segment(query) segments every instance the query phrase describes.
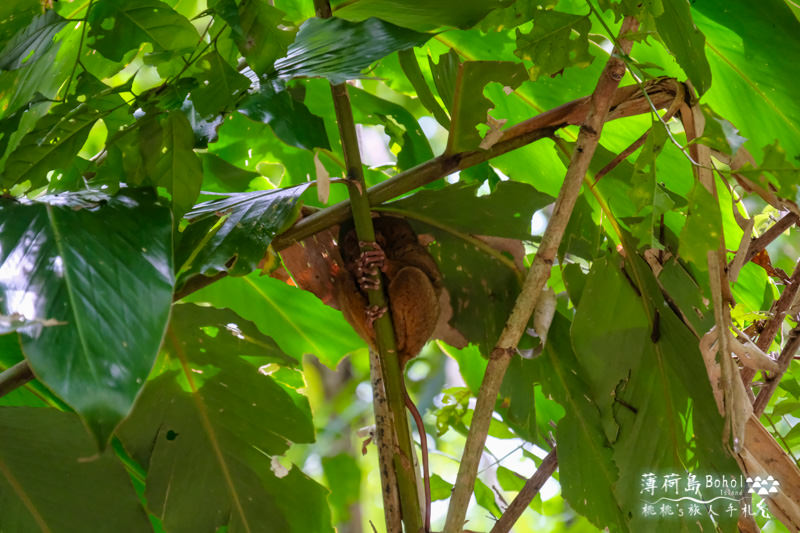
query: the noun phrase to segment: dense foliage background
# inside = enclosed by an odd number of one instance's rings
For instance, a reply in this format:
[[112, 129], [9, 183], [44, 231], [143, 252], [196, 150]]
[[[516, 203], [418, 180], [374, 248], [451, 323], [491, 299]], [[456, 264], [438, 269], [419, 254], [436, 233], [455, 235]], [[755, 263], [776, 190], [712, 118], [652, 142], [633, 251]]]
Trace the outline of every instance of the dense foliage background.
[[[407, 218], [440, 267], [450, 309], [448, 328], [408, 368], [407, 384], [425, 420], [431, 450], [433, 530], [443, 529], [459, 463], [481, 464], [465, 529], [489, 531], [538, 467], [548, 483], [530, 495], [514, 531], [794, 531], [800, 529], [800, 371], [794, 358], [800, 342], [800, 241], [797, 237], [800, 136], [796, 57], [800, 57], [800, 10], [793, 2], [505, 0], [347, 0], [331, 2], [333, 18], [317, 18], [312, 0], [98, 0], [82, 1], [4, 0], [0, 10], [0, 368], [0, 532], [61, 531], [364, 531], [385, 530], [378, 459], [361, 428], [374, 423], [368, 349], [332, 305], [331, 275], [337, 268], [324, 243], [347, 217], [346, 159], [357, 147], [341, 138], [330, 87], [344, 82], [359, 136], [364, 175], [374, 209]], [[607, 61], [623, 60], [628, 69], [614, 97], [573, 211], [545, 274], [548, 289], [502, 372], [488, 371], [501, 388], [488, 399], [495, 407], [483, 453], [461, 456], [488, 360], [507, 322], [549, 223], [566, 220], [552, 205], [594, 131], [580, 130], [597, 105]], [[777, 493], [709, 504], [719, 488], [704, 488], [698, 514], [673, 516], [645, 510], [647, 475], [671, 476], [725, 479], [774, 476], [781, 484]], [[623, 20], [639, 23], [634, 32], [620, 31]], [[610, 51], [633, 40], [631, 54]], [[557, 446], [557, 467], [543, 458]]]

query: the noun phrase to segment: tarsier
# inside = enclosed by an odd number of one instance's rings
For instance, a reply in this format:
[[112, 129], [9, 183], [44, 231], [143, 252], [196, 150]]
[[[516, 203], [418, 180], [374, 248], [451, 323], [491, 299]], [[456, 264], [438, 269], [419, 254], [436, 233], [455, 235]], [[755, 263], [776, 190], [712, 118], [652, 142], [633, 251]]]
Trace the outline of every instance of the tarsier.
[[[416, 356], [433, 333], [439, 314], [439, 293], [441, 289], [441, 275], [435, 262], [424, 246], [420, 244], [416, 235], [405, 219], [389, 216], [380, 216], [373, 219], [377, 243], [360, 243], [351, 223], [341, 225], [339, 237], [339, 249], [345, 268], [336, 278], [337, 300], [345, 318], [373, 350], [376, 346], [376, 337], [372, 322], [388, 310], [369, 308], [366, 291], [377, 287], [371, 277], [380, 271], [386, 289], [390, 313], [395, 333], [401, 374], [408, 361]], [[402, 383], [405, 403], [415, 420], [420, 437], [426, 505], [425, 512], [425, 531], [430, 531], [430, 490], [426, 436], [421, 417]]]

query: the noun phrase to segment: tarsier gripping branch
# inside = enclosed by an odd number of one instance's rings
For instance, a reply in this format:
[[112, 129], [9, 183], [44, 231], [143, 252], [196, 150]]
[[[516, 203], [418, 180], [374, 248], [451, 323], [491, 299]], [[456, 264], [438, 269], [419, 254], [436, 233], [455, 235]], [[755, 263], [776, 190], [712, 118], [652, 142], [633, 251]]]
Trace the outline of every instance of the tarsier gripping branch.
[[[441, 275], [435, 262], [424, 246], [420, 244], [408, 222], [398, 217], [380, 216], [373, 220], [376, 237], [376, 243], [360, 243], [351, 224], [341, 225], [339, 236], [339, 249], [345, 267], [337, 276], [335, 283], [337, 300], [346, 319], [360, 336], [374, 349], [376, 342], [372, 323], [376, 317], [388, 311], [391, 316], [397, 342], [398, 360], [403, 371], [408, 361], [416, 356], [433, 333], [439, 316], [439, 293], [441, 289]], [[421, 416], [408, 395], [403, 382], [403, 392], [406, 405], [414, 418], [420, 435], [426, 506], [425, 513], [425, 530], [430, 531], [430, 492], [426, 436]], [[374, 274], [376, 269], [381, 272], [387, 292], [389, 309], [372, 309], [367, 304], [366, 290], [373, 287], [367, 274]]]

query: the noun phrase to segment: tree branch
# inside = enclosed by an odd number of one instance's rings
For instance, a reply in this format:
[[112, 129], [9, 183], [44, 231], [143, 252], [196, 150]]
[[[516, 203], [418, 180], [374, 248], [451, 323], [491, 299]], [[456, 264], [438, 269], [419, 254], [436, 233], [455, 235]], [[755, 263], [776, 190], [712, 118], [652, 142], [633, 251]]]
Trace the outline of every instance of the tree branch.
[[528, 480], [509, 506], [506, 509], [501, 517], [495, 524], [489, 533], [506, 533], [510, 531], [513, 526], [545, 483], [552, 475], [557, 467], [558, 463], [557, 459], [556, 448], [550, 451], [534, 474]]
[[457, 533], [461, 531], [477, 474], [477, 468], [488, 431], [498, 392], [513, 354], [545, 284], [585, 176], [598, 143], [602, 128], [617, 92], [617, 87], [625, 72], [625, 65], [620, 56], [629, 54], [633, 42], [623, 38], [628, 32], [633, 31], [639, 26], [635, 18], [627, 17], [621, 26], [619, 41], [622, 50], [615, 49], [609, 59], [593, 93], [587, 104], [588, 110], [585, 123], [581, 125], [579, 136], [550, 220], [519, 296], [503, 331], [490, 357], [478, 397], [448, 511], [444, 533]]
[[35, 378], [26, 360], [23, 360], [2, 372], [0, 375], [0, 397], [1, 397]]
[[748, 247], [746, 255], [745, 262], [749, 262], [756, 255], [767, 247], [774, 240], [793, 225], [798, 223], [800, 219], [796, 214], [789, 212], [760, 236], [752, 240]]
[[753, 407], [754, 414], [759, 418], [762, 414], [769, 400], [780, 382], [781, 378], [788, 369], [795, 355], [800, 349], [800, 324], [789, 332], [786, 343], [784, 346], [778, 359], [779, 371], [769, 376], [764, 384], [755, 400]]
[[[799, 260], [791, 277], [783, 292], [770, 311], [771, 317], [767, 322], [755, 343], [758, 348], [765, 352], [767, 352], [783, 323], [787, 313], [800, 289], [800, 262]], [[749, 368], [744, 368], [741, 373], [742, 379], [746, 385], [750, 383], [756, 372]]]

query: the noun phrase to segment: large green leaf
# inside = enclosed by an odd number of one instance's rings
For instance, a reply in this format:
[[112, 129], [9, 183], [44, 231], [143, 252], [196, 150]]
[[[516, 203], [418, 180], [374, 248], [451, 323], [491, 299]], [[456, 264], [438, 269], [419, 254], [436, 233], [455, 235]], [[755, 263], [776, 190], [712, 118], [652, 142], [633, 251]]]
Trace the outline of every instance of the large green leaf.
[[591, 395], [585, 392], [590, 389], [569, 342], [569, 322], [560, 314], [556, 313], [549, 332], [544, 354], [536, 360], [539, 376], [545, 394], [552, 397], [564, 407], [565, 415], [559, 422], [557, 429], [560, 481], [564, 497], [573, 508], [588, 518], [598, 527], [610, 526], [616, 531], [627, 531], [626, 520], [617, 500], [615, 487], [619, 478], [619, 472], [612, 456], [612, 451], [601, 424], [598, 407]]
[[28, 181], [33, 188], [43, 186], [50, 171], [68, 168], [83, 145], [96, 121], [125, 106], [124, 100], [117, 93], [88, 74], [82, 76], [75, 93], [68, 101], [52, 108], [49, 113], [37, 121], [34, 129], [22, 138], [8, 157], [2, 177], [3, 186], [10, 186]]
[[240, 276], [252, 272], [266, 255], [272, 239], [295, 221], [298, 213], [298, 199], [308, 185], [300, 185], [292, 188], [234, 194], [199, 204], [185, 216], [191, 221], [183, 233], [177, 254], [182, 280], [196, 274], [211, 275], [221, 271]]
[[280, 375], [269, 363], [297, 365], [281, 352], [272, 340], [258, 333], [253, 325], [230, 311], [190, 305], [176, 305], [163, 349], [176, 371], [169, 370], [147, 384], [133, 412], [120, 428], [119, 436], [126, 449], [147, 471], [145, 495], [149, 507], [170, 532], [212, 531], [226, 525], [233, 531], [296, 532], [332, 532], [324, 489], [294, 467], [287, 473], [276, 459], [293, 443], [307, 443], [315, 440], [308, 401], [292, 388], [278, 381]]
[[130, 0], [123, 2], [112, 0], [101, 0], [94, 4], [89, 14], [89, 45], [111, 60], [120, 61], [125, 53], [145, 42], [151, 43], [157, 52], [164, 51], [180, 52], [189, 50], [198, 43], [199, 35], [189, 21], [166, 4], [158, 0]]
[[141, 135], [149, 137], [142, 144], [146, 170], [148, 179], [151, 184], [165, 187], [171, 194], [176, 213], [182, 214], [192, 207], [199, 194], [202, 181], [202, 165], [194, 149], [194, 133], [186, 116], [181, 111], [172, 111], [156, 125], [155, 121], [151, 123], [154, 127], [154, 132], [143, 131]]
[[240, 51], [254, 71], [260, 75], [272, 71], [275, 60], [285, 55], [295, 36], [295, 29], [283, 20], [284, 13], [265, 0], [245, 0], [240, 4], [239, 11], [240, 32], [234, 30], [234, 39]]
[[16, 34], [32, 21], [37, 15], [41, 14], [41, 4], [39, 0], [10, 0], [0, 4], [0, 44], [4, 45]]
[[[673, 473], [714, 471], [716, 475], [727, 476], [736, 472], [735, 465], [722, 446], [722, 422], [713, 399], [695, 337], [665, 303], [661, 291], [647, 265], [634, 254], [626, 264], [626, 276], [611, 259], [595, 262], [588, 276], [571, 330], [573, 346], [591, 395], [598, 407], [606, 435], [614, 450], [614, 459], [620, 474], [620, 481], [615, 492], [620, 507], [632, 516], [631, 529], [668, 532], [688, 528], [697, 518], [690, 518], [681, 526], [672, 518], [646, 516], [641, 510], [642, 500], [639, 479], [644, 472]], [[703, 493], [706, 498], [716, 496], [707, 487]]]
[[473, 26], [491, 10], [503, 4], [503, 0], [442, 0], [432, 3], [425, 0], [361, 0], [357, 2], [350, 2], [343, 0], [331, 2], [335, 15], [343, 19], [361, 21], [369, 17], [377, 17], [397, 25], [415, 29], [432, 30], [442, 26], [450, 26], [462, 28], [467, 28]]
[[350, 96], [356, 122], [360, 124], [379, 124], [383, 126], [385, 132], [390, 138], [390, 150], [395, 146], [400, 147], [397, 156], [397, 164], [399, 168], [404, 170], [425, 162], [434, 157], [430, 145], [421, 128], [413, 115], [402, 106], [380, 98], [360, 89], [351, 87], [348, 91]]
[[295, 100], [287, 91], [275, 92], [271, 86], [264, 86], [259, 91], [252, 94], [245, 99], [239, 107], [240, 111], [251, 119], [269, 124], [276, 136], [289, 145], [309, 150], [316, 147], [330, 149], [324, 122], [321, 118], [310, 112], [303, 102]]
[[46, 408], [4, 407], [0, 410], [0, 432], [4, 436], [0, 441], [0, 499], [3, 503], [3, 511], [0, 515], [0, 530], [9, 532], [38, 531], [64, 532], [107, 531], [140, 533], [153, 530], [124, 469], [110, 450], [98, 455], [92, 440], [76, 415]]
[[796, 37], [800, 31], [800, 22], [785, 3], [779, 0], [766, 0], [758, 3], [744, 2], [730, 3], [723, 0], [710, 0], [692, 4], [694, 20], [706, 37], [707, 54], [715, 84], [705, 94], [704, 101], [712, 106], [716, 112], [732, 122], [749, 141], [746, 146], [756, 158], [760, 149], [778, 138], [793, 160], [800, 152], [800, 103], [796, 97], [796, 63], [794, 58], [800, 55], [800, 42]]
[[530, 70], [531, 79], [535, 80], [542, 76], [556, 75], [571, 66], [587, 67], [594, 59], [589, 53], [589, 45], [588, 36], [591, 26], [588, 16], [575, 15], [554, 11], [539, 10], [535, 18], [533, 29], [526, 34], [516, 29], [517, 45], [516, 54], [521, 58], [530, 60], [534, 63]]
[[104, 444], [115, 426], [128, 412], [152, 365], [164, 332], [171, 302], [173, 279], [170, 212], [156, 202], [152, 192], [129, 190], [113, 198], [65, 193], [26, 205], [4, 199], [0, 205], [0, 225], [2, 314], [19, 313], [26, 317], [59, 321], [62, 325], [50, 327], [35, 326], [21, 331], [23, 350], [37, 377], [84, 417], [99, 442]]
[[233, 107], [237, 100], [250, 86], [250, 81], [228, 64], [218, 52], [214, 51], [207, 54], [198, 60], [196, 64], [200, 71], [198, 77], [200, 84], [191, 92], [191, 96], [197, 110], [202, 116], [214, 115]]
[[413, 196], [387, 204], [388, 208], [399, 213], [421, 216], [420, 220], [427, 218], [434, 220], [439, 224], [460, 232], [519, 239], [531, 239], [531, 219], [534, 212], [553, 202], [553, 198], [538, 191], [528, 184], [510, 181], [506, 181], [498, 184], [493, 192], [488, 195], [479, 194], [479, 184], [475, 183], [452, 185], [436, 191], [430, 190], [421, 191]]
[[67, 22], [53, 11], [48, 11], [33, 19], [29, 25], [20, 31], [7, 43], [0, 53], [0, 70], [15, 70], [30, 62], [35, 61], [53, 45], [53, 38]]
[[246, 319], [255, 323], [261, 331], [273, 338], [286, 353], [298, 359], [305, 354], [313, 354], [331, 368], [335, 368], [343, 356], [366, 346], [347, 323], [341, 313], [325, 305], [314, 295], [270, 277], [254, 273], [249, 276], [241, 278], [228, 277], [188, 296], [185, 301], [208, 303], [218, 308], [230, 308]]
[[488, 83], [497, 82], [510, 89], [514, 89], [529, 78], [522, 63], [491, 61], [469, 61], [460, 64], [453, 89], [452, 100], [447, 103], [451, 116], [451, 123], [447, 152], [456, 152], [476, 149], [481, 143], [483, 135], [477, 129], [478, 124], [493, 129], [488, 112], [494, 107], [491, 101], [484, 96], [484, 88]]
[[695, 26], [691, 15], [689, 3], [682, 0], [677, 1], [668, 1], [663, 3], [664, 12], [655, 19], [658, 33], [690, 79], [701, 96], [711, 87], [711, 70], [705, 52], [705, 38], [701, 31]]
[[421, 45], [429, 39], [431, 35], [399, 27], [375, 18], [370, 18], [360, 22], [350, 22], [335, 18], [324, 19], [312, 18], [303, 24], [297, 34], [294, 42], [289, 48], [286, 56], [275, 62], [275, 69], [280, 77], [286, 79], [301, 77], [323, 77], [335, 84], [342, 83], [349, 79], [362, 78], [361, 72], [373, 62], [393, 52]]

